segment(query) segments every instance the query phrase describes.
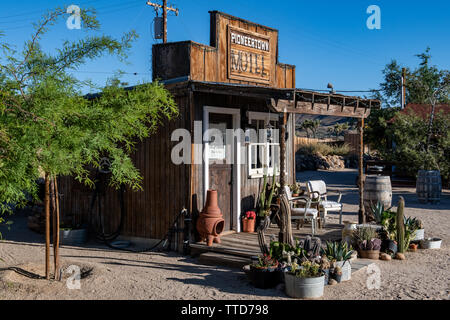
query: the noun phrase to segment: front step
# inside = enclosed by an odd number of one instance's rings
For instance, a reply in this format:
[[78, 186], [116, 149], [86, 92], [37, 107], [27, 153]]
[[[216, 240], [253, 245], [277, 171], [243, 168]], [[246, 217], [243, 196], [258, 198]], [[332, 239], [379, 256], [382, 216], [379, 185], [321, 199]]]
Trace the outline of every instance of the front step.
[[197, 260], [202, 264], [210, 265], [215, 266], [223, 266], [242, 269], [242, 267], [251, 263], [251, 259], [250, 258], [232, 255], [213, 252], [201, 253]]
[[213, 252], [215, 253], [226, 254], [250, 259], [252, 256], [256, 256], [260, 254], [258, 247], [250, 248], [243, 248], [231, 247], [219, 244], [213, 244], [213, 246], [209, 247], [205, 244], [199, 243], [190, 244], [191, 251], [191, 255], [196, 256], [205, 253]]

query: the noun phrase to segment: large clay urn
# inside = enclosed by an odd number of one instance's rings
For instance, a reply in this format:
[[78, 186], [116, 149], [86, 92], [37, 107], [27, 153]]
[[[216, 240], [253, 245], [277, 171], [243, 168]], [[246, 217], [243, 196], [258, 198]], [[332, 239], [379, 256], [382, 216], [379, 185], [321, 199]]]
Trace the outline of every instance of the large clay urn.
[[205, 206], [199, 216], [196, 227], [200, 235], [202, 241], [206, 240], [208, 246], [212, 246], [213, 242], [220, 243], [220, 239], [219, 234], [223, 231], [225, 222], [222, 215], [220, 208], [218, 206], [218, 195], [216, 190], [207, 190], [207, 196]]

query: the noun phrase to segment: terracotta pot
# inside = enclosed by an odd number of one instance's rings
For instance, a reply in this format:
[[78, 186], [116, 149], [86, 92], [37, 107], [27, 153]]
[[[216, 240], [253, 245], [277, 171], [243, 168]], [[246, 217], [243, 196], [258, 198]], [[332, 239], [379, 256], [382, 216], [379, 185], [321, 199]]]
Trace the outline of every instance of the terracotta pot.
[[243, 219], [242, 222], [243, 222], [242, 227], [243, 225], [243, 232], [247, 232], [251, 233], [254, 232], [255, 226], [255, 219]]
[[360, 257], [362, 258], [378, 260], [379, 258], [379, 256], [380, 250], [359, 250]]
[[212, 246], [213, 242], [220, 243], [220, 234], [223, 230], [225, 221], [224, 220], [220, 209], [218, 206], [218, 195], [216, 190], [207, 190], [207, 196], [205, 206], [199, 216], [196, 227], [202, 241], [206, 240], [208, 246]]
[[411, 243], [409, 246], [409, 251], [413, 251], [413, 252], [417, 251], [418, 247], [418, 244], [414, 243]]

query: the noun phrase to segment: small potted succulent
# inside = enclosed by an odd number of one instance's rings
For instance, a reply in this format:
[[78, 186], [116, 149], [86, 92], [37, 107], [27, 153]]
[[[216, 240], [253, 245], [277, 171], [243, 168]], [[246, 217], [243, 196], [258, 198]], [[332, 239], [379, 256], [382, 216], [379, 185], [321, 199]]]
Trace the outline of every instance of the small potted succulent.
[[421, 220], [416, 218], [411, 218], [411, 217], [406, 219], [405, 224], [407, 226], [411, 229], [415, 229], [414, 238], [410, 241], [419, 241], [424, 239], [424, 229], [423, 224]]
[[247, 275], [250, 280], [255, 287], [263, 289], [272, 288], [276, 286], [279, 282], [281, 277], [280, 275], [279, 262], [275, 259], [269, 255], [265, 254], [262, 256], [258, 257], [258, 261], [250, 265], [244, 266], [244, 271]]
[[295, 184], [291, 184], [289, 187], [292, 193], [293, 198], [294, 197], [298, 197], [300, 194], [301, 189], [298, 183], [293, 183]]
[[247, 211], [243, 216], [242, 222], [243, 232], [247, 232], [250, 233], [254, 232], [255, 228], [256, 214], [254, 211]]
[[319, 298], [323, 295], [325, 282], [324, 282], [325, 276], [318, 263], [306, 261], [298, 265], [296, 259], [292, 264], [290, 271], [286, 272], [285, 277], [285, 289], [288, 296], [295, 298]]
[[324, 274], [325, 278], [324, 281], [325, 285], [327, 285], [329, 281], [330, 275], [330, 269], [331, 265], [330, 262], [326, 256], [324, 256], [321, 258], [320, 265], [320, 269]]
[[331, 278], [335, 280], [336, 280], [337, 283], [340, 283], [342, 281], [342, 277], [343, 273], [342, 268], [339, 266], [337, 266], [333, 268], [333, 272], [331, 274]]

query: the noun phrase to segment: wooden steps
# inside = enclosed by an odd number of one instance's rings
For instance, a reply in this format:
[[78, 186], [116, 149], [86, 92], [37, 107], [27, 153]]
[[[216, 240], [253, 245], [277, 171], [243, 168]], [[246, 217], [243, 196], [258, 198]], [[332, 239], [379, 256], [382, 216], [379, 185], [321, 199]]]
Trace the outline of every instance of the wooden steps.
[[251, 258], [227, 254], [222, 254], [214, 252], [201, 253], [198, 259], [199, 263], [208, 265], [217, 266], [223, 266], [242, 269], [242, 267], [251, 263]]

